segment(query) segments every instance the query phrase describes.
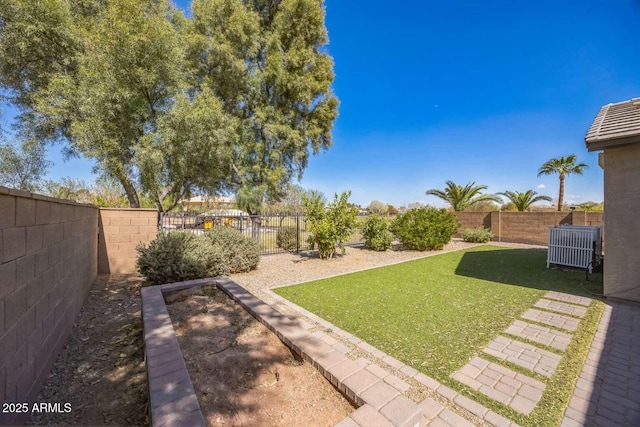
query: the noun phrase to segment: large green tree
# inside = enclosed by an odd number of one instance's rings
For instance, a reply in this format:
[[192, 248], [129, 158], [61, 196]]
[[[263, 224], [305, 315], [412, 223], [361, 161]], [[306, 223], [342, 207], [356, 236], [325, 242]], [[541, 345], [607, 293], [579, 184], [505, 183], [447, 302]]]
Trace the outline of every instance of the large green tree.
[[191, 18], [185, 17], [166, 0], [48, 0], [7, 0], [0, 3], [0, 87], [9, 94], [9, 99], [21, 112], [18, 121], [22, 133], [40, 140], [65, 142], [68, 151], [96, 160], [96, 168], [120, 182], [132, 207], [140, 206], [141, 190], [161, 209], [170, 208], [194, 190], [207, 193], [235, 190], [249, 213], [258, 213], [265, 199], [278, 200], [293, 177], [300, 177], [310, 156], [331, 146], [331, 128], [336, 117], [338, 101], [331, 91], [334, 63], [323, 47], [328, 43], [322, 0], [193, 0]]
[[328, 148], [332, 143], [331, 130], [337, 114], [338, 102], [331, 89], [334, 76], [332, 59], [324, 48], [328, 41], [322, 0], [195, 0], [192, 5], [194, 17], [194, 33], [191, 37], [192, 66], [197, 69], [196, 86], [210, 88], [224, 103], [226, 111], [238, 119], [237, 134], [239, 145], [234, 154], [233, 166], [235, 184], [239, 187], [237, 200], [242, 208], [253, 214], [259, 213], [264, 200], [280, 200], [288, 183], [295, 177], [300, 178], [310, 156]]
[[512, 191], [508, 191], [497, 193], [499, 195], [504, 195], [513, 205], [519, 212], [527, 211], [533, 203], [540, 201], [552, 201], [551, 197], [542, 195], [538, 195], [534, 190], [527, 190], [526, 192]]
[[492, 194], [482, 194], [482, 191], [487, 189], [487, 185], [476, 185], [475, 182], [470, 182], [463, 186], [455, 184], [452, 180], [447, 180], [445, 190], [435, 189], [430, 189], [425, 194], [435, 196], [449, 203], [454, 211], [462, 211], [480, 202], [495, 202], [500, 203], [500, 198]]
[[[10, 101], [21, 110], [18, 122], [22, 134], [45, 141], [64, 141], [69, 152], [83, 155], [96, 161], [97, 169], [116, 179], [124, 189], [131, 207], [140, 207], [140, 191], [147, 194], [159, 209], [172, 208], [178, 200], [197, 188], [215, 191], [228, 176], [233, 134], [233, 120], [225, 113], [220, 100], [208, 91], [194, 92], [186, 57], [186, 20], [165, 0], [64, 1], [10, 0], [0, 6], [2, 30], [0, 38], [0, 83], [10, 94]], [[23, 40], [16, 48], [16, 40]]]
[[577, 163], [577, 157], [574, 153], [566, 157], [553, 158], [544, 163], [540, 168], [538, 172], [538, 178], [542, 175], [547, 175], [558, 174], [560, 183], [559, 188], [558, 205], [557, 210], [561, 212], [564, 198], [564, 185], [566, 176], [570, 174], [577, 174], [581, 175], [588, 166], [584, 163]]

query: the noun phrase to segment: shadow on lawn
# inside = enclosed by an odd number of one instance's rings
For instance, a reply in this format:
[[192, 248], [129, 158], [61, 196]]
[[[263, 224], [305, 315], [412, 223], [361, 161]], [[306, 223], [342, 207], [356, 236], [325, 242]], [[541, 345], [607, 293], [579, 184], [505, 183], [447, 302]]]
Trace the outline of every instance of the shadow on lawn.
[[550, 290], [583, 296], [596, 297], [602, 295], [602, 274], [590, 274], [588, 281], [585, 270], [555, 267], [547, 268], [546, 263], [547, 249], [498, 249], [492, 250], [466, 251], [455, 270], [456, 275], [474, 278], [516, 286], [520, 286], [545, 290]]

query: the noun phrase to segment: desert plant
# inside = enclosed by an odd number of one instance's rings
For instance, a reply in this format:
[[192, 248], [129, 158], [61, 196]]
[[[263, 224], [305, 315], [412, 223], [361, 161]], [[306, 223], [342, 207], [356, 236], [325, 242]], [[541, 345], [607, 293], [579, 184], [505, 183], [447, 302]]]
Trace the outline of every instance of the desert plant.
[[454, 214], [443, 209], [439, 209], [428, 207], [421, 207], [423, 208], [413, 209], [408, 211], [394, 220], [391, 226], [392, 233], [396, 235], [406, 249], [425, 251], [423, 250], [440, 250], [450, 241], [452, 236], [457, 232], [459, 226], [459, 222]]
[[136, 263], [137, 268], [141, 275], [147, 279], [148, 284], [154, 285], [194, 279], [222, 274], [224, 269], [224, 258], [220, 247], [207, 244], [203, 237], [186, 232], [176, 231], [161, 233], [147, 246], [141, 242], [136, 249], [138, 256]]
[[488, 194], [481, 194], [481, 191], [487, 189], [487, 185], [476, 185], [475, 182], [470, 182], [465, 186], [457, 185], [451, 180], [447, 181], [445, 190], [431, 189], [426, 192], [426, 194], [435, 196], [449, 203], [454, 211], [462, 211], [480, 202], [486, 201], [500, 203], [501, 201], [496, 195]]
[[377, 251], [384, 251], [391, 248], [392, 236], [389, 230], [389, 221], [385, 218], [383, 218], [376, 214], [374, 214], [367, 218], [362, 227], [362, 235], [368, 248]]
[[203, 235], [210, 243], [211, 245], [219, 247], [225, 260], [226, 271], [218, 274], [225, 274], [246, 272], [256, 268], [260, 258], [260, 248], [258, 243], [250, 237], [235, 229], [230, 227], [214, 227]]
[[283, 226], [278, 229], [276, 236], [276, 240], [277, 246], [287, 251], [295, 251], [298, 247], [300, 237], [297, 231], [297, 227], [293, 226]]
[[316, 192], [312, 192], [310, 196], [304, 196], [305, 210], [305, 214], [307, 221], [307, 228], [311, 233], [308, 240], [309, 245], [313, 250], [317, 245], [319, 257], [322, 259], [332, 258], [336, 252], [336, 248], [340, 248], [342, 254], [345, 254], [344, 243], [349, 237], [356, 225], [357, 208], [347, 202], [352, 192], [348, 191], [341, 194], [340, 196], [336, 193], [334, 197], [334, 201], [326, 205], [321, 195]]
[[537, 195], [537, 192], [533, 190], [527, 190], [526, 192], [512, 191], [507, 191], [496, 194], [503, 195], [508, 198], [515, 208], [520, 212], [527, 211], [533, 203], [540, 201], [553, 201], [549, 196]]
[[584, 170], [589, 167], [584, 163], [576, 164], [577, 157], [574, 153], [566, 157], [563, 156], [558, 159], [553, 157], [541, 166], [538, 172], [538, 176], [545, 175], [558, 174], [560, 183], [559, 188], [558, 206], [557, 210], [560, 211], [562, 210], [564, 195], [564, 184], [566, 175], [573, 174], [582, 174]]
[[490, 241], [493, 237], [493, 235], [489, 229], [479, 228], [475, 228], [471, 229], [465, 229], [463, 233], [463, 239], [465, 242], [478, 243], [486, 243]]

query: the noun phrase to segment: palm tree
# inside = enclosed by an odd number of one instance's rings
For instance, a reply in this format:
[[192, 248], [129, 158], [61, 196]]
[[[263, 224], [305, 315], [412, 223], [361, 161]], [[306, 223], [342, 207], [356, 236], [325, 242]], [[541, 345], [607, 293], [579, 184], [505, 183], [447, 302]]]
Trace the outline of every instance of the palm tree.
[[514, 191], [516, 192], [508, 191], [502, 192], [497, 194], [506, 196], [510, 201], [516, 208], [519, 212], [527, 211], [532, 204], [541, 201], [552, 201], [551, 197], [542, 195], [537, 195], [537, 191], [529, 190], [525, 192]]
[[445, 190], [431, 189], [426, 192], [426, 194], [435, 196], [449, 203], [454, 211], [462, 211], [471, 206], [477, 203], [485, 201], [501, 202], [500, 198], [492, 194], [481, 194], [481, 191], [487, 189], [487, 185], [475, 185], [475, 182], [470, 182], [465, 186], [457, 185], [451, 180], [447, 181]]
[[564, 183], [566, 175], [573, 174], [582, 174], [584, 170], [589, 167], [584, 163], [575, 164], [577, 159], [575, 153], [566, 157], [552, 158], [541, 166], [538, 172], [538, 177], [544, 175], [559, 174], [560, 185], [559, 189], [558, 206], [558, 211], [562, 210], [564, 195]]

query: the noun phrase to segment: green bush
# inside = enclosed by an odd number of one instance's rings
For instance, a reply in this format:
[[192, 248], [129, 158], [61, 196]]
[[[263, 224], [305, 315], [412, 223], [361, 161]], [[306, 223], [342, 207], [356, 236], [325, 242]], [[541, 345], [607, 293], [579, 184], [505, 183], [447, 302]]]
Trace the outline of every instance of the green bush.
[[260, 258], [260, 248], [258, 243], [250, 237], [235, 229], [230, 227], [215, 227], [204, 234], [204, 238], [208, 239], [211, 244], [220, 248], [226, 263], [226, 271], [218, 274], [225, 274], [246, 272], [256, 268]]
[[395, 234], [406, 249], [423, 251], [426, 250], [439, 250], [443, 248], [445, 244], [449, 243], [452, 237], [457, 231], [459, 224], [455, 215], [443, 209], [439, 209], [428, 207], [421, 207], [423, 208], [413, 209], [408, 211], [394, 220], [391, 226], [391, 231]]
[[375, 214], [368, 217], [362, 227], [362, 235], [368, 248], [377, 251], [384, 251], [391, 248], [392, 236], [389, 230], [389, 221], [385, 218], [383, 218], [376, 214]]
[[139, 272], [152, 285], [162, 284], [248, 271], [255, 268], [259, 261], [259, 247], [257, 243], [237, 230], [226, 227], [216, 227], [201, 236], [182, 231], [173, 231], [166, 233], [161, 233], [147, 246], [141, 243], [136, 249], [138, 254], [136, 264]]
[[463, 239], [465, 242], [480, 243], [487, 243], [494, 237], [489, 229], [479, 228], [474, 229], [465, 229], [463, 233]]
[[209, 246], [202, 236], [198, 236], [191, 233], [179, 231], [173, 231], [166, 233], [161, 233], [147, 246], [141, 243], [136, 249], [138, 256], [136, 263], [138, 271], [145, 277], [148, 283], [154, 285], [194, 279], [218, 275], [217, 269], [224, 268], [224, 257], [219, 247]]
[[336, 193], [334, 197], [334, 201], [326, 205], [322, 196], [316, 192], [312, 192], [310, 196], [304, 195], [303, 197], [307, 227], [311, 234], [307, 240], [312, 250], [317, 246], [320, 259], [328, 259], [333, 257], [336, 252], [336, 247], [341, 249], [342, 254], [345, 254], [344, 243], [350, 236], [356, 225], [356, 218], [358, 209], [347, 202], [352, 192], [348, 191], [341, 194], [340, 196]]
[[296, 251], [299, 240], [300, 235], [297, 235], [297, 227], [293, 226], [283, 226], [278, 229], [276, 237], [276, 242], [278, 247], [288, 251]]

